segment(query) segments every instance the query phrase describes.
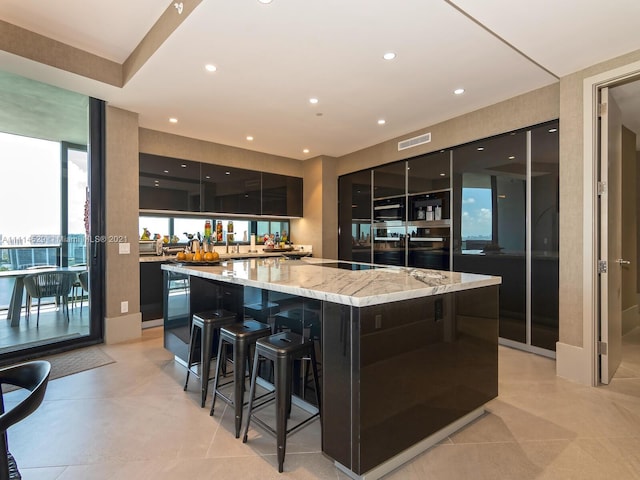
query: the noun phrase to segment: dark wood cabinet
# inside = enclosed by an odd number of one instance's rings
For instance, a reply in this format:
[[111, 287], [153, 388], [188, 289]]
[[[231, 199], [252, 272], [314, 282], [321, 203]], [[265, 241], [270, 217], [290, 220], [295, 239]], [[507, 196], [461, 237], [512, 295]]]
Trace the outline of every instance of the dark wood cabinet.
[[200, 186], [200, 163], [196, 162], [148, 154], [140, 154], [139, 163], [139, 209], [187, 211], [200, 211], [200, 201], [201, 197]]

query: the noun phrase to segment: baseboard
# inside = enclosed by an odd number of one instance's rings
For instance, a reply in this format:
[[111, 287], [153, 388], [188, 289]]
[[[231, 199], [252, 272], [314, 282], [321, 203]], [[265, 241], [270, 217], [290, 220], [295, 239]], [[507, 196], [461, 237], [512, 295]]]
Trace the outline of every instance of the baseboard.
[[556, 342], [556, 374], [561, 377], [572, 381], [587, 385], [592, 385], [591, 359], [588, 356], [587, 352], [584, 348], [571, 345], [560, 342]]
[[116, 317], [105, 317], [104, 322], [104, 339], [106, 344], [111, 344], [118, 343], [139, 338], [141, 335], [142, 316], [140, 312], [130, 314]]
[[624, 335], [640, 325], [640, 316], [637, 304], [622, 312], [622, 335]]

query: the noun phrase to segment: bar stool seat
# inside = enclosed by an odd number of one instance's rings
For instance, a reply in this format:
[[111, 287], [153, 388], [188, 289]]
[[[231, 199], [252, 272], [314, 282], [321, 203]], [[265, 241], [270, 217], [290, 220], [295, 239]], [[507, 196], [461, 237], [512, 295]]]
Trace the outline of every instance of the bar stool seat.
[[[271, 335], [271, 327], [267, 324], [261, 323], [254, 320], [246, 320], [241, 323], [234, 324], [221, 328], [218, 348], [219, 352], [227, 345], [231, 345], [233, 349], [233, 362], [234, 368], [232, 380], [221, 385], [219, 381], [222, 369], [226, 362], [226, 355], [224, 361], [219, 361], [216, 366], [216, 373], [214, 378], [213, 397], [210, 414], [214, 415], [216, 397], [220, 397], [224, 401], [234, 407], [235, 425], [235, 437], [239, 438], [242, 420], [242, 413], [244, 405], [244, 396], [246, 373], [245, 364], [251, 368], [250, 357], [250, 350], [260, 338]], [[220, 389], [231, 383], [235, 384], [233, 398], [225, 395]]]
[[[319, 385], [314, 343], [311, 339], [307, 339], [300, 335], [292, 332], [283, 332], [257, 340], [251, 379], [247, 420], [242, 443], [247, 443], [249, 425], [252, 420], [277, 438], [278, 471], [283, 473], [283, 466], [286, 449], [286, 439], [289, 434], [297, 430], [320, 415], [321, 410]], [[318, 412], [311, 415], [291, 428], [287, 428], [287, 424], [291, 405], [291, 386], [293, 379], [292, 367], [294, 360], [301, 359], [310, 356], [315, 386], [316, 400], [318, 407]], [[256, 379], [258, 375], [257, 368], [261, 356], [274, 362], [274, 397], [255, 406]], [[276, 404], [276, 429], [272, 428], [254, 414], [254, 410], [274, 400]]]
[[[210, 370], [210, 364], [215, 332], [220, 330], [220, 328], [234, 324], [237, 320], [237, 315], [229, 311], [219, 309], [200, 312], [193, 315], [189, 346], [189, 351], [187, 363], [187, 373], [184, 388], [186, 392], [188, 385], [189, 377], [191, 373], [200, 379], [201, 391], [201, 407], [204, 407], [207, 395]], [[200, 334], [200, 362], [195, 362], [193, 357], [196, 349], [198, 331]], [[200, 375], [191, 369], [196, 364], [200, 364]], [[218, 357], [222, 356], [219, 349]]]

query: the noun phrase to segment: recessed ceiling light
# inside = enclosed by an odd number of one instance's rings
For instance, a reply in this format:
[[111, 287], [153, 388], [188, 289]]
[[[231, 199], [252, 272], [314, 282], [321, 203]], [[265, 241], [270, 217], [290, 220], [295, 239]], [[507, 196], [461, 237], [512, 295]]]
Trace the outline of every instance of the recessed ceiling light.
[[208, 175], [207, 174], [205, 178], [207, 179], [209, 179], [212, 178]]
[[377, 121], [378, 125], [384, 125], [386, 122], [386, 120], [382, 119], [380, 119]]
[[246, 140], [249, 141], [253, 141], [254, 139], [254, 137], [249, 135], [249, 136], [246, 137]]
[[169, 170], [164, 170], [164, 173], [169, 173]]
[[169, 122], [172, 123], [177, 123], [178, 121], [178, 119], [173, 117], [171, 118], [169, 118]]
[[440, 173], [440, 176], [444, 177], [445, 175], [446, 177], [446, 173]]
[[386, 60], [391, 60], [395, 58], [396, 58], [396, 54], [393, 52], [388, 52], [384, 54], [383, 57]]
[[511, 155], [513, 156], [509, 156], [508, 159], [512, 160], [515, 159], [515, 156]]
[[548, 130], [551, 134], [552, 133], [557, 132], [557, 128], [552, 128]]
[[258, 0], [259, 3], [265, 4], [269, 4], [273, 1], [271, 0]]
[[477, 147], [478, 152], [479, 151], [483, 151], [484, 149], [484, 147]]
[[311, 151], [310, 150], [305, 148], [304, 150], [303, 148], [303, 153], [307, 154]]
[[181, 164], [182, 169], [183, 168], [186, 168], [188, 166], [185, 164]]
[[466, 91], [462, 88], [457, 88], [459, 89], [454, 90], [454, 94], [459, 95], [463, 94]]
[[230, 171], [226, 171], [225, 173], [226, 175], [230, 175]]
[[159, 187], [159, 183], [157, 183], [153, 186], [158, 187]]
[[316, 98], [310, 98], [309, 101], [312, 104], [316, 104], [320, 101]]
[[211, 64], [207, 64], [206, 66], [205, 64], [205, 69], [209, 72], [214, 72], [218, 69], [217, 68], [215, 65]]

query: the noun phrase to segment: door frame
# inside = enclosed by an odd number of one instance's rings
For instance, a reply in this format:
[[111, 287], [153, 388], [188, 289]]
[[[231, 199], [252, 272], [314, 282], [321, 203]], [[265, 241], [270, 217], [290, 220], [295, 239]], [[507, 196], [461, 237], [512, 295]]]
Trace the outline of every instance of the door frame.
[[584, 157], [583, 184], [583, 345], [586, 363], [582, 378], [589, 379], [592, 386], [598, 386], [600, 381], [599, 362], [597, 344], [599, 337], [599, 296], [597, 262], [599, 258], [598, 245], [598, 222], [596, 217], [598, 213], [597, 196], [599, 142], [598, 135], [598, 104], [601, 88], [614, 86], [640, 79], [640, 60], [584, 79], [583, 84], [583, 153]]

